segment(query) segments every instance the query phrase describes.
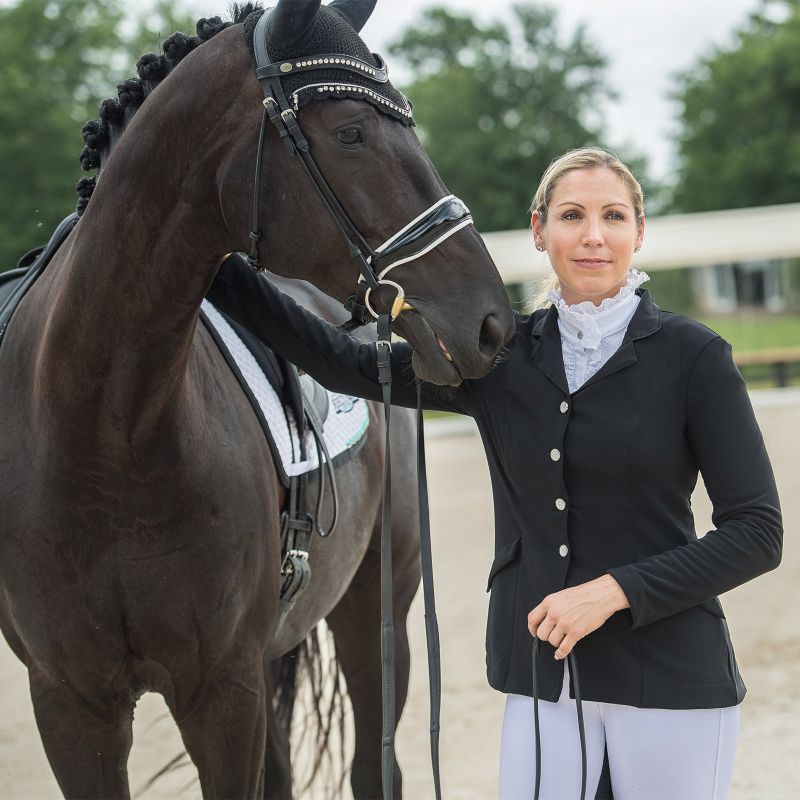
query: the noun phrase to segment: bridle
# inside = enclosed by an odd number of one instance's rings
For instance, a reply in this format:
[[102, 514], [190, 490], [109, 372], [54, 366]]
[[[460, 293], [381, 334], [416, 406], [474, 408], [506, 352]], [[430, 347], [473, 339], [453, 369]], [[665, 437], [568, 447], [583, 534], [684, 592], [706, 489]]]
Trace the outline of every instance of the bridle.
[[[345, 241], [351, 258], [357, 262], [360, 274], [355, 293], [345, 303], [353, 318], [339, 328], [348, 332], [377, 318], [378, 330], [377, 352], [378, 380], [382, 388], [385, 428], [384, 481], [381, 541], [381, 642], [383, 722], [382, 737], [382, 780], [384, 800], [392, 800], [394, 795], [395, 671], [392, 581], [390, 412], [391, 404], [391, 322], [403, 312], [415, 309], [406, 301], [403, 286], [386, 277], [392, 269], [424, 256], [473, 221], [466, 204], [451, 194], [441, 198], [374, 250], [360, 232], [318, 167], [297, 117], [297, 90], [293, 107], [287, 99], [280, 79], [297, 73], [325, 69], [345, 70], [380, 86], [389, 80], [382, 57], [375, 55], [377, 66], [344, 54], [324, 54], [272, 62], [267, 51], [267, 25], [272, 9], [266, 9], [257, 21], [253, 35], [256, 74], [264, 93], [264, 111], [259, 135], [253, 194], [253, 222], [250, 234], [251, 246], [248, 261], [253, 269], [262, 271], [259, 248], [262, 235], [259, 224], [261, 174], [267, 124], [271, 122], [291, 153], [296, 156]], [[430, 738], [435, 797], [441, 800], [441, 785], [439, 773], [439, 724], [441, 700], [441, 676], [438, 624], [436, 619], [424, 450], [421, 383], [417, 382], [417, 424], [418, 488], [421, 562], [430, 688]], [[366, 87], [333, 82], [305, 87], [325, 94], [348, 89], [370, 96], [375, 101], [390, 104], [382, 95]], [[370, 301], [370, 294], [384, 285], [395, 289], [396, 295], [389, 313], [377, 313]], [[410, 110], [397, 109], [410, 117]]]
[[[253, 223], [250, 234], [251, 246], [248, 261], [253, 269], [262, 270], [258, 246], [262, 236], [259, 225], [261, 175], [265, 136], [268, 122], [274, 126], [291, 153], [297, 157], [346, 243], [351, 258], [356, 261], [360, 274], [356, 291], [345, 304], [353, 318], [342, 327], [348, 332], [379, 317], [370, 302], [370, 293], [383, 285], [395, 288], [396, 294], [390, 314], [392, 320], [414, 308], [405, 301], [405, 291], [398, 283], [386, 277], [390, 270], [423, 256], [465, 226], [472, 224], [472, 218], [465, 204], [453, 195], [444, 196], [382, 244], [372, 249], [326, 180], [312, 154], [297, 117], [297, 102], [290, 104], [280, 80], [298, 73], [328, 69], [350, 72], [379, 86], [388, 82], [388, 71], [381, 57], [375, 54], [377, 66], [344, 54], [324, 54], [272, 62], [267, 51], [267, 24], [273, 9], [266, 9], [257, 21], [253, 37], [257, 76], [265, 96], [255, 172], [253, 203]], [[311, 86], [324, 95], [346, 87], [335, 82]], [[387, 104], [381, 95], [358, 85], [356, 90]]]

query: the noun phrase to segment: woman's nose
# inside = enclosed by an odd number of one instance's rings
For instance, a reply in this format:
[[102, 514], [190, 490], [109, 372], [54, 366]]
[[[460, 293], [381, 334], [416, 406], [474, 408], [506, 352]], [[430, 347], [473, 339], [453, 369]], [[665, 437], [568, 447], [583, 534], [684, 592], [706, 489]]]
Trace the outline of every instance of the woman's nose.
[[584, 232], [584, 243], [588, 245], [595, 246], [603, 243], [603, 238], [602, 229], [600, 224], [600, 220], [588, 219], [586, 225]]

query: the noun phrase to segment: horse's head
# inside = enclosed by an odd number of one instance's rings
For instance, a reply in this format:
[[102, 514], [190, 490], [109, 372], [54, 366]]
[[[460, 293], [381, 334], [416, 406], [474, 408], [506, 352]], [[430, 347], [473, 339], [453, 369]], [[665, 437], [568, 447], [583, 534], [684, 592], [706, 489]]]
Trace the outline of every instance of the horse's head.
[[[139, 59], [136, 77], [120, 84], [117, 96], [102, 103], [99, 118], [84, 125], [83, 168], [112, 171], [111, 181], [103, 180], [107, 205], [135, 193], [118, 191], [120, 179], [131, 180], [155, 226], [162, 218], [148, 207], [151, 191], [172, 198], [175, 229], [194, 231], [193, 240], [185, 245], [204, 263], [231, 250], [251, 250], [251, 227], [262, 234], [254, 251], [265, 267], [286, 276], [304, 278], [342, 302], [355, 295], [357, 310], [402, 310], [394, 328], [415, 347], [414, 368], [419, 378], [448, 385], [486, 374], [503, 344], [513, 333], [513, 319], [503, 284], [462, 202], [451, 198], [415, 136], [410, 103], [389, 83], [382, 60], [367, 49], [358, 33], [374, 8], [375, 0], [336, 0], [323, 7], [319, 0], [281, 0], [270, 10], [234, 6], [234, 23], [215, 18], [199, 20], [195, 38], [174, 33], [164, 44], [162, 55], [148, 54]], [[79, 212], [86, 208], [95, 186], [94, 177], [79, 182]], [[135, 175], [125, 168], [128, 157], [139, 166]], [[405, 304], [396, 301], [397, 286], [405, 292]], [[126, 153], [112, 158], [118, 141]], [[254, 180], [260, 158], [260, 180]]]
[[[257, 11], [244, 22], [244, 40], [256, 53], [263, 35], [270, 67], [258, 74], [270, 78], [260, 88], [252, 61], [238, 137], [254, 144], [230, 156], [237, 162], [222, 197], [242, 196], [242, 178], [254, 175], [256, 142], [263, 113], [265, 96], [275, 124], [267, 124], [258, 225], [263, 236], [259, 248], [264, 265], [281, 274], [305, 278], [342, 302], [357, 291], [360, 260], [347, 243], [358, 245], [378, 276], [403, 288], [407, 305], [394, 326], [415, 348], [414, 370], [423, 380], [451, 385], [486, 373], [513, 330], [512, 315], [503, 284], [462, 203], [444, 200], [449, 194], [414, 133], [411, 105], [388, 81], [381, 58], [372, 54], [357, 34], [374, 8], [375, 0], [337, 0], [323, 7], [318, 0], [281, 0], [260, 25]], [[378, 311], [391, 307], [397, 289], [389, 283], [369, 293], [367, 304]], [[291, 139], [294, 122], [300, 127], [297, 136], [307, 141], [312, 165], [278, 141]], [[318, 166], [322, 188], [309, 175]], [[286, 108], [268, 98], [281, 94]]]

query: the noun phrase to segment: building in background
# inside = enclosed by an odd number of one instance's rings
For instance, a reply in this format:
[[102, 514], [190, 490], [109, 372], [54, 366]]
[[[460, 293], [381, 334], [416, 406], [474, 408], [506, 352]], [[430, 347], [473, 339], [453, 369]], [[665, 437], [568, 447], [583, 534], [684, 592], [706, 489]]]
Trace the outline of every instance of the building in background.
[[692, 287], [697, 308], [705, 312], [718, 314], [731, 313], [741, 310], [762, 310], [772, 313], [782, 313], [788, 310], [791, 304], [790, 291], [793, 264], [791, 258], [727, 263], [702, 267], [692, 272]]

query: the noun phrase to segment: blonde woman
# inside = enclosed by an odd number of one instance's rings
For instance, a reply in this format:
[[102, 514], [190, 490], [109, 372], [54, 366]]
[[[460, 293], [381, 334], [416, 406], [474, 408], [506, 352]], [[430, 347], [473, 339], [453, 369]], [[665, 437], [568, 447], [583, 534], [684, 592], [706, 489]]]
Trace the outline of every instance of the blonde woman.
[[[541, 753], [540, 798], [579, 798], [581, 762], [572, 677], [564, 659], [573, 649], [579, 668], [587, 751], [587, 797], [593, 797], [606, 759], [616, 800], [708, 800], [727, 797], [737, 742], [740, 704], [745, 692], [718, 595], [778, 566], [781, 557], [782, 523], [774, 477], [744, 384], [732, 360], [730, 346], [715, 333], [687, 317], [661, 310], [643, 284], [649, 277], [632, 266], [645, 232], [642, 190], [628, 168], [612, 154], [596, 148], [568, 152], [549, 166], [534, 197], [531, 220], [535, 247], [548, 253], [554, 274], [530, 315], [518, 315], [506, 357], [484, 378], [424, 392], [427, 406], [474, 416], [484, 444], [492, 480], [496, 535], [495, 558], [489, 572], [490, 604], [486, 639], [488, 683], [506, 695], [498, 786], [501, 800], [532, 798], [536, 781], [530, 645], [536, 635]], [[247, 268], [243, 260], [233, 256], [224, 263], [209, 297], [217, 306], [331, 389], [378, 399], [375, 347], [351, 339], [307, 312]], [[393, 350], [393, 402], [415, 406], [410, 347], [400, 342]], [[700, 472], [714, 505], [714, 529], [698, 539], [689, 502]]]

